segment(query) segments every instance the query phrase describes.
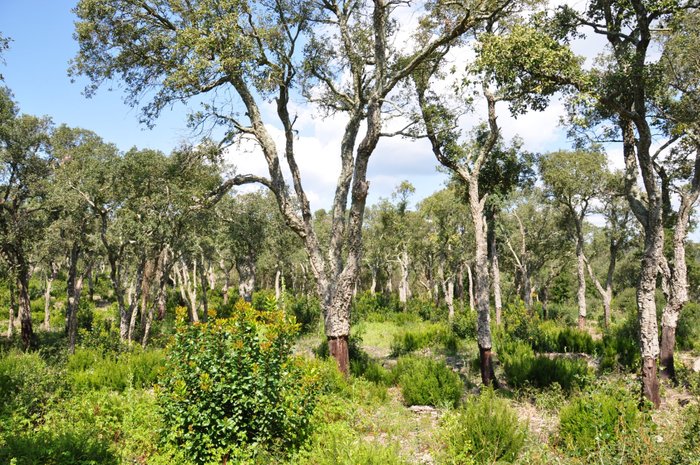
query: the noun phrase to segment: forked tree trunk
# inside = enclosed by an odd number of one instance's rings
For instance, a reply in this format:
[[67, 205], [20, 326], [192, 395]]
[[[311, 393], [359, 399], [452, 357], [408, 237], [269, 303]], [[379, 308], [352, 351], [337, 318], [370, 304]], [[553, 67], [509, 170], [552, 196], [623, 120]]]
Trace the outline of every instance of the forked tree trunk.
[[255, 288], [256, 268], [254, 258], [242, 256], [236, 258], [236, 266], [239, 276], [239, 296], [247, 302], [252, 302], [252, 296]]

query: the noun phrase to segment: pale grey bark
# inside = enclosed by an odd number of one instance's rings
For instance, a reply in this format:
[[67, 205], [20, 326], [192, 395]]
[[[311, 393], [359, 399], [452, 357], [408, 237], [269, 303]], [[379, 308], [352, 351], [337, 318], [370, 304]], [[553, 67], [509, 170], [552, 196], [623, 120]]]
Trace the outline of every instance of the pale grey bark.
[[399, 273], [400, 278], [399, 283], [399, 301], [404, 307], [411, 296], [411, 292], [409, 282], [409, 276], [410, 258], [406, 249], [404, 248], [399, 254], [397, 258], [397, 262], [399, 265]]
[[587, 316], [586, 293], [586, 282], [585, 278], [586, 268], [584, 252], [584, 241], [583, 236], [580, 232], [580, 225], [579, 227], [579, 232], [577, 235], [576, 246], [577, 268], [577, 281], [578, 285], [577, 290], [578, 318], [578, 325], [579, 329], [584, 330]]
[[501, 280], [499, 263], [497, 246], [496, 245], [495, 234], [491, 234], [492, 239], [490, 244], [491, 256], [492, 285], [493, 289], [496, 324], [500, 326], [502, 315], [502, 303]]
[[182, 260], [174, 269], [177, 279], [181, 298], [185, 301], [188, 307], [190, 320], [191, 322], [196, 323], [200, 321], [198, 310], [197, 287], [197, 260], [194, 258], [192, 265], [192, 274], [190, 275], [189, 269], [186, 263]]
[[51, 295], [52, 285], [57, 275], [58, 271], [58, 266], [53, 260], [50, 264], [51, 270], [46, 276], [46, 280], [44, 296], [44, 321], [43, 326], [45, 331], [50, 331], [50, 323]]
[[467, 264], [466, 266], [468, 282], [468, 298], [470, 311], [475, 311], [474, 296], [474, 283], [471, 264]]
[[254, 259], [250, 257], [241, 256], [236, 258], [236, 267], [239, 277], [239, 296], [247, 302], [252, 302], [252, 297], [255, 287], [256, 267]]

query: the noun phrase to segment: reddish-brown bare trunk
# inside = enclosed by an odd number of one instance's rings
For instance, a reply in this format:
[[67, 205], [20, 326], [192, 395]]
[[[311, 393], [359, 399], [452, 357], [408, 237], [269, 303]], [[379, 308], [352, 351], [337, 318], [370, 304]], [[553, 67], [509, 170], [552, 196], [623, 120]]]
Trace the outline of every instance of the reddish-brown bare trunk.
[[662, 378], [675, 380], [674, 351], [676, 336], [676, 328], [669, 326], [662, 326], [662, 334], [660, 352], [660, 364], [662, 368], [661, 373]]
[[492, 361], [492, 357], [491, 348], [485, 348], [479, 347], [480, 359], [480, 367], [482, 382], [486, 386], [491, 386], [492, 384], [496, 385], [496, 380]]
[[657, 376], [657, 370], [656, 361], [654, 358], [644, 357], [642, 365], [642, 396], [647, 399], [657, 408], [659, 407], [661, 402], [659, 390], [659, 384]]
[[339, 369], [345, 376], [349, 376], [349, 370], [350, 364], [349, 357], [348, 336], [337, 336], [339, 337], [328, 336], [327, 341], [328, 339], [329, 354], [336, 360]]

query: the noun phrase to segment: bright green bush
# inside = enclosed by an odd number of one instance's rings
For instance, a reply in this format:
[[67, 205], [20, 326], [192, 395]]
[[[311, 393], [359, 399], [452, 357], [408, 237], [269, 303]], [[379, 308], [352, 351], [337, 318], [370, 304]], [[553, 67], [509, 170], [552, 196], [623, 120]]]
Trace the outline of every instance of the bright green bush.
[[583, 360], [559, 357], [553, 358], [545, 356], [536, 356], [530, 346], [520, 341], [508, 341], [501, 344], [498, 354], [506, 375], [509, 384], [514, 387], [531, 386], [541, 388], [548, 387], [556, 383], [565, 391], [570, 392], [573, 388], [585, 386], [589, 380], [589, 371], [587, 363]]
[[445, 342], [449, 336], [447, 328], [441, 324], [426, 324], [426, 326], [421, 326], [414, 328], [409, 328], [403, 329], [394, 334], [391, 346], [392, 356], [400, 356], [441, 342]]
[[680, 315], [676, 332], [676, 342], [678, 350], [689, 350], [700, 351], [700, 304], [693, 302], [688, 302], [684, 307]]
[[457, 406], [463, 392], [463, 383], [460, 376], [443, 363], [429, 358], [408, 356], [399, 358], [397, 365], [394, 369], [394, 374], [401, 389], [405, 405]]
[[440, 463], [452, 465], [511, 463], [516, 459], [524, 443], [527, 429], [519, 422], [516, 414], [506, 401], [495, 396], [493, 390], [486, 390], [479, 396], [470, 398], [455, 412], [446, 416], [441, 427], [441, 436], [445, 442], [445, 448]]
[[696, 404], [692, 404], [685, 407], [682, 412], [683, 422], [683, 429], [684, 433], [682, 442], [676, 446], [674, 453], [672, 455], [672, 465], [696, 465], [700, 464], [700, 405]]
[[286, 295], [285, 298], [287, 312], [292, 313], [295, 317], [296, 321], [300, 326], [300, 333], [306, 333], [311, 332], [318, 329], [321, 312], [320, 304], [317, 298], [300, 295], [301, 296]]
[[321, 426], [314, 436], [311, 447], [295, 462], [301, 465], [403, 465], [409, 463], [399, 456], [398, 446], [388, 446], [373, 442], [364, 441], [345, 422], [335, 422]]
[[569, 327], [563, 327], [553, 321], [545, 321], [538, 324], [532, 335], [532, 346], [534, 350], [538, 352], [581, 353], [592, 354], [599, 350], [600, 345], [596, 343], [588, 332]]
[[227, 456], [230, 462], [271, 450], [290, 450], [299, 445], [306, 436], [317, 390], [318, 375], [299, 359], [290, 357], [292, 341], [299, 328], [280, 311], [257, 310], [247, 303], [239, 300], [231, 318], [214, 320], [204, 324], [188, 325], [184, 323], [185, 312], [182, 308], [175, 339], [168, 352], [165, 371], [158, 389], [158, 400], [165, 424], [163, 434], [165, 441], [181, 448], [189, 459], [196, 463], [220, 461]]
[[66, 366], [68, 379], [73, 390], [80, 391], [104, 389], [122, 391], [130, 387], [137, 388], [149, 388], [155, 384], [160, 371], [164, 364], [164, 353], [160, 350], [146, 350], [136, 349], [131, 351], [118, 353], [104, 352], [98, 349], [78, 348], [75, 353], [69, 357]]
[[571, 404], [563, 408], [560, 413], [560, 419], [559, 440], [564, 450], [574, 456], [585, 456], [608, 445], [622, 442], [621, 437], [636, 432], [641, 426], [642, 418], [638, 408], [638, 401], [626, 391], [621, 389], [610, 389], [605, 392], [596, 392], [574, 399]]
[[458, 337], [464, 339], [475, 339], [476, 337], [477, 319], [476, 312], [467, 308], [460, 312], [456, 312], [452, 324], [452, 332]]
[[503, 310], [502, 315], [505, 331], [509, 337], [523, 341], [530, 341], [533, 337], [537, 330], [538, 318], [534, 312], [528, 310], [521, 300], [517, 300], [513, 303], [507, 304]]
[[48, 403], [65, 387], [58, 371], [48, 366], [44, 360], [36, 353], [24, 353], [17, 351], [11, 351], [0, 358], [0, 414], [13, 414], [21, 416], [28, 420], [37, 417], [46, 408]]
[[602, 354], [600, 364], [601, 371], [635, 371], [641, 364], [638, 342], [639, 324], [635, 313], [632, 313], [619, 323], [613, 325], [604, 333], [603, 338]]

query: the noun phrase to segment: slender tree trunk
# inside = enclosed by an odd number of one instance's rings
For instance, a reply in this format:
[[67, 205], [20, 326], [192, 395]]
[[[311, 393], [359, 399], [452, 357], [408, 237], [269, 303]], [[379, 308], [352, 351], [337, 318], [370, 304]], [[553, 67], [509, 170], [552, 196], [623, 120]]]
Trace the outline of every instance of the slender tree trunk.
[[411, 296], [411, 294], [408, 280], [409, 276], [409, 258], [407, 250], [403, 249], [400, 253], [397, 260], [399, 264], [400, 268], [399, 296], [399, 300], [403, 307], [405, 308], [408, 300]]
[[202, 306], [203, 310], [202, 317], [203, 321], [208, 321], [208, 297], [207, 295], [209, 282], [208, 280], [207, 273], [204, 272], [204, 268], [200, 274], [200, 284], [202, 288], [201, 297]]
[[454, 276], [446, 277], [444, 269], [444, 258], [440, 260], [439, 269], [439, 273], [441, 281], [442, 288], [446, 304], [448, 308], [448, 321], [451, 322], [454, 320], [454, 312], [455, 314], [454, 305]]
[[280, 302], [281, 294], [281, 270], [278, 268], [275, 273], [275, 295], [276, 301]]
[[490, 239], [489, 244], [491, 264], [491, 268], [493, 281], [492, 285], [493, 289], [496, 324], [500, 326], [502, 315], [502, 305], [501, 280], [499, 263], [495, 232], [491, 230], [488, 231]]
[[69, 297], [69, 301], [68, 305], [71, 310], [68, 332], [69, 340], [68, 345], [69, 343], [68, 349], [70, 354], [74, 354], [77, 338], [78, 314], [83, 285], [85, 274], [81, 273], [75, 278], [74, 283], [71, 287]]
[[57, 276], [58, 268], [55, 263], [50, 262], [51, 271], [46, 277], [46, 284], [44, 296], [45, 303], [44, 314], [44, 322], [43, 326], [45, 331], [50, 331], [50, 318], [51, 296], [52, 284], [56, 277]]
[[484, 385], [488, 386], [495, 382], [495, 378], [491, 355], [492, 343], [490, 321], [490, 292], [487, 233], [487, 225], [483, 210], [485, 198], [480, 198], [478, 184], [478, 171], [469, 180], [469, 205], [475, 232], [475, 275], [474, 286], [477, 311], [477, 338], [480, 354], [481, 379]]
[[467, 270], [468, 282], [469, 305], [470, 311], [475, 311], [474, 286], [474, 282], [471, 265], [467, 264], [466, 269]]
[[371, 267], [371, 281], [370, 292], [373, 297], [376, 293], [377, 279], [377, 271], [375, 267]]
[[18, 314], [17, 308], [17, 302], [15, 290], [15, 284], [11, 278], [9, 285], [9, 300], [10, 298], [9, 307], [9, 316], [7, 333], [7, 338], [10, 339], [14, 335], [15, 319]]
[[[700, 147], [696, 153], [695, 169], [691, 191], [682, 195], [681, 202], [674, 230], [672, 242], [673, 252], [673, 259], [670, 271], [666, 272], [669, 283], [670, 293], [670, 298], [662, 314], [662, 326], [660, 363], [662, 367], [662, 376], [671, 379], [675, 379], [674, 355], [677, 323], [681, 312], [684, 306], [689, 300], [685, 242], [687, 237], [688, 222], [694, 206], [700, 194]], [[662, 255], [661, 259], [666, 260]]]
[[18, 280], [19, 302], [19, 314], [21, 329], [21, 334], [23, 346], [25, 350], [31, 347], [34, 342], [34, 335], [31, 318], [31, 309], [29, 293], [29, 265], [25, 262], [21, 262], [19, 268]]
[[579, 231], [577, 235], [576, 247], [577, 265], [577, 277], [578, 287], [577, 292], [578, 314], [578, 328], [581, 330], [585, 330], [587, 311], [586, 299], [585, 260], [583, 246], [584, 248], [584, 239], [582, 234], [580, 231], [581, 225], [578, 223], [577, 228]]
[[236, 258], [236, 266], [239, 276], [239, 296], [247, 302], [252, 302], [252, 296], [255, 287], [256, 269], [255, 260], [251, 257], [242, 256]]

